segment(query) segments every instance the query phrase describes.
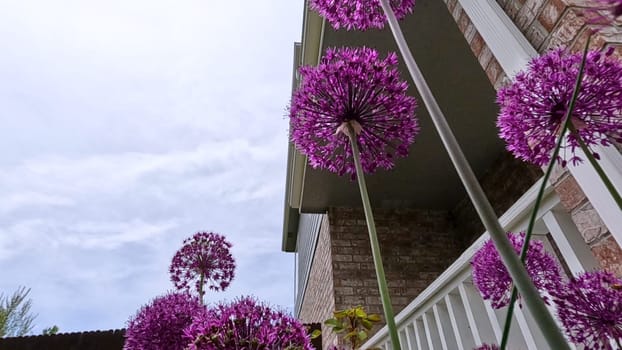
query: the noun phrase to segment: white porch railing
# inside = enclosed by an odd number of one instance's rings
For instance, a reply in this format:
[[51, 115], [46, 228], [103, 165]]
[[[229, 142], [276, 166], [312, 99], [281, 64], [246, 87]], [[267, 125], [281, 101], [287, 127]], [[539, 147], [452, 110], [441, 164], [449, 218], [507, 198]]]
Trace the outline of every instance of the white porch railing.
[[[472, 283], [470, 262], [473, 255], [489, 237], [486, 232], [468, 249], [438, 278], [403, 310], [395, 317], [403, 350], [470, 350], [484, 343], [497, 345], [500, 341], [506, 309], [494, 310], [489, 303], [484, 301]], [[560, 206], [559, 199], [550, 186], [547, 190], [539, 212], [533, 238], [543, 241], [546, 248], [557, 256], [566, 272], [574, 274], [596, 268], [597, 264], [589, 249], [568, 214]], [[526, 308], [516, 308], [508, 345], [512, 349], [525, 349], [536, 350], [548, 348], [543, 336]], [[517, 232], [524, 231], [541, 181], [537, 181], [500, 219], [501, 225], [508, 231]], [[362, 349], [374, 348], [391, 349], [386, 326], [365, 343]]]

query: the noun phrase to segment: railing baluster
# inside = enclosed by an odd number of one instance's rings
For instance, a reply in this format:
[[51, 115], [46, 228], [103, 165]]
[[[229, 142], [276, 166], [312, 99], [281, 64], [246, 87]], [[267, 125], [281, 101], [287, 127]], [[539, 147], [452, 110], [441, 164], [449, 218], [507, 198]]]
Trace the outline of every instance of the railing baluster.
[[406, 350], [409, 349], [408, 341], [407, 336], [407, 332], [406, 328], [399, 330], [398, 328], [398, 333], [400, 344], [402, 348], [402, 350]]
[[486, 314], [485, 306], [481, 297], [472, 284], [468, 283], [462, 283], [458, 286], [465, 308], [469, 308], [468, 317], [470, 314], [470, 324], [472, 321], [472, 330], [477, 330], [473, 334], [476, 341], [476, 345], [480, 345], [483, 343], [496, 343], [497, 341], [489, 319], [485, 316]]
[[491, 326], [495, 336], [497, 343], [501, 341], [502, 332], [500, 324], [494, 309], [491, 306], [489, 302], [484, 301], [483, 304]]
[[423, 321], [416, 319], [413, 323], [416, 337], [417, 345], [417, 349], [420, 350], [430, 350], [430, 347], [425, 336], [425, 332], [423, 324]]
[[457, 347], [453, 330], [446, 307], [442, 300], [433, 306], [434, 315], [439, 332], [442, 346], [444, 350], [455, 350]]
[[[457, 350], [472, 350], [475, 346], [475, 341], [474, 341], [470, 323], [467, 316], [464, 306], [461, 301], [459, 295], [454, 294], [454, 290], [445, 296], [445, 300], [450, 318], [457, 345]], [[465, 325], [469, 325], [468, 330], [466, 329]]]
[[528, 350], [536, 350], [546, 348], [547, 344], [541, 332], [538, 329], [538, 332], [532, 332], [530, 328], [526, 318], [521, 308], [514, 308], [514, 316], [523, 336]]
[[440, 337], [438, 333], [438, 330], [434, 323], [434, 320], [427, 312], [422, 315], [425, 332], [428, 343], [430, 346], [431, 350], [441, 350], [442, 348]]
[[405, 329], [406, 337], [406, 342], [408, 349], [409, 350], [417, 350], [416, 343], [416, 339], [414, 329], [414, 325], [411, 323], [406, 325]]
[[[512, 347], [515, 347], [519, 349], [523, 349], [527, 346], [526, 342], [524, 338], [524, 334], [515, 326], [517, 322], [515, 316], [516, 312], [514, 312], [512, 323], [514, 326], [510, 327], [510, 332], [508, 340], [508, 344], [512, 344]], [[505, 321], [508, 309], [507, 307], [497, 310], [492, 309], [492, 308], [488, 302], [485, 302], [486, 306], [489, 311], [489, 315], [492, 315], [497, 325], [501, 325], [501, 322]], [[499, 337], [502, 335], [499, 333]], [[547, 346], [543, 347], [547, 349]], [[515, 308], [515, 310], [519, 308]]]

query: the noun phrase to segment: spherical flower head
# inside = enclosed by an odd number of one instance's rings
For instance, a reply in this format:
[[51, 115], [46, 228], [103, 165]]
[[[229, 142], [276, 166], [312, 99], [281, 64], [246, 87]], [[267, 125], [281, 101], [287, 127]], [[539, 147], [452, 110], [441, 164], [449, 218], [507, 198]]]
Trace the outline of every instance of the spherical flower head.
[[126, 339], [124, 347], [124, 350], [142, 350], [146, 349], [155, 350], [182, 350], [187, 348], [188, 342], [184, 335], [184, 329], [189, 326], [192, 322], [193, 317], [204, 314], [206, 310], [195, 296], [193, 297], [186, 293], [170, 293], [153, 299], [149, 304], [144, 306], [132, 317], [128, 321], [125, 335]]
[[584, 8], [579, 14], [587, 18], [587, 22], [595, 32], [606, 28], [618, 25], [616, 22], [621, 15], [622, 17], [622, 0], [592, 0], [585, 3], [588, 7]]
[[276, 310], [250, 297], [242, 297], [230, 303], [223, 303], [212, 309], [207, 313], [194, 319], [193, 323], [185, 331], [186, 339], [191, 343], [190, 350], [308, 350], [313, 349], [310, 343], [309, 337], [303, 324], [286, 313]]
[[[488, 240], [474, 255], [471, 262], [473, 282], [485, 300], [490, 300], [493, 308], [498, 309], [509, 304], [513, 285], [512, 280], [492, 240]], [[561, 283], [560, 269], [556, 261], [544, 248], [542, 242], [531, 239], [527, 252], [525, 267], [535, 286], [539, 291], [550, 293], [558, 288]], [[524, 241], [525, 233], [516, 234], [508, 232], [508, 237], [516, 253], [519, 255]], [[547, 300], [546, 293], [542, 297]]]
[[482, 344], [482, 345], [476, 348], [473, 349], [475, 350], [499, 350], [499, 346], [495, 344]]
[[[383, 28], [387, 20], [379, 0], [310, 0], [310, 8], [318, 13], [328, 21], [336, 29], [343, 27], [349, 30], [351, 29], [364, 30], [371, 28]], [[390, 4], [398, 20], [413, 12], [414, 0], [390, 0]]]
[[[568, 53], [560, 48], [549, 52], [531, 61], [527, 70], [517, 74], [512, 84], [499, 90], [497, 100], [501, 108], [497, 123], [500, 133], [500, 137], [506, 141], [507, 147], [516, 157], [539, 166], [547, 165], [562, 128], [568, 107], [572, 96], [582, 57], [581, 53]], [[587, 57], [582, 81], [571, 120], [579, 135], [591, 151], [594, 145], [611, 145], [611, 139], [622, 143], [622, 65], [620, 61], [598, 51], [590, 51]], [[578, 142], [575, 134], [569, 133], [558, 158], [563, 167], [569, 161], [575, 164], [582, 160], [575, 153]], [[599, 154], [594, 154], [597, 159]]]
[[210, 290], [220, 291], [225, 290], [230, 284], [234, 277], [235, 263], [234, 259], [230, 251], [231, 243], [226, 240], [224, 236], [211, 232], [199, 232], [190, 238], [184, 239], [182, 248], [176, 252], [172, 260], [169, 270], [173, 284], [179, 290], [192, 291], [190, 290], [202, 291], [205, 284]]
[[610, 341], [622, 341], [622, 280], [615, 277], [612, 273], [601, 271], [587, 272], [568, 282], [554, 298], [557, 309], [558, 315], [569, 337], [573, 342], [584, 345], [586, 350], [601, 350], [618, 349], [611, 346]]
[[315, 168], [323, 168], [341, 175], [348, 174], [355, 175], [355, 169], [347, 129], [352, 128], [356, 134], [356, 138], [360, 151], [363, 170], [368, 173], [372, 173], [378, 168], [393, 168], [395, 156], [405, 157], [419, 130], [418, 122], [414, 114], [416, 103], [414, 98], [406, 95], [408, 84], [400, 78], [397, 68], [398, 59], [395, 53], [390, 53], [382, 60], [377, 51], [369, 48], [341, 48], [339, 49], [328, 49], [320, 64], [315, 67], [305, 66], [300, 69], [301, 85], [293, 95], [290, 114], [291, 137], [298, 150], [308, 157], [309, 164]]

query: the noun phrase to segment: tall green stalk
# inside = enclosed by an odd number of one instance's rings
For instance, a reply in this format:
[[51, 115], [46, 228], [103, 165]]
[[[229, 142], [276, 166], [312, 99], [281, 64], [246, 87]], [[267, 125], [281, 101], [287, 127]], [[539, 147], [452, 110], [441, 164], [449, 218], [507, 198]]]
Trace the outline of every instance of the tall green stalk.
[[[556, 163], [567, 130], [573, 128], [571, 121], [572, 114], [580, 88], [581, 82], [583, 77], [584, 69], [591, 37], [588, 37], [584, 48], [582, 61], [579, 67], [579, 71], [576, 79], [573, 92], [557, 142], [546, 170], [535, 201], [533, 210], [532, 210], [520, 255], [521, 262], [524, 263], [525, 261], [529, 245], [531, 239], [537, 216], [550, 175]], [[510, 302], [507, 313], [501, 342], [500, 349], [504, 350], [507, 345], [515, 304], [517, 297], [517, 290], [515, 286], [512, 289]]]
[[574, 125], [570, 125], [569, 128], [570, 132], [575, 135], [578, 142], [586, 157], [601, 179], [603, 183], [617, 204], [620, 210], [622, 210], [622, 199], [619, 193], [602, 168], [589, 149], [579, 134]]
[[396, 324], [385, 275], [374, 219], [361, 162], [356, 135], [352, 126], [348, 123], [347, 128], [348, 136], [350, 140], [357, 178], [364, 210], [370, 241], [374, 265], [382, 303], [385, 318], [388, 328], [393, 350], [401, 350]]
[[502, 260], [518, 289], [525, 299], [525, 304], [532, 314], [536, 323], [543, 333], [550, 348], [557, 350], [565, 350], [570, 348], [560, 329], [544, 303], [500, 224], [496, 215], [467, 160], [428, 85], [414, 59], [390, 4], [389, 0], [379, 0], [386, 16], [391, 30], [415, 85], [429, 113], [433, 123], [448, 154], [484, 226], [488, 232]]

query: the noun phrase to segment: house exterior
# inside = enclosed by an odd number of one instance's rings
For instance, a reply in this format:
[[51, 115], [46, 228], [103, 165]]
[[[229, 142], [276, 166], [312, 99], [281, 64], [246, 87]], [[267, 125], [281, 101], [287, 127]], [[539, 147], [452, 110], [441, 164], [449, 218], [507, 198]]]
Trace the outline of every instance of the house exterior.
[[[582, 48], [593, 25], [581, 14], [590, 2], [584, 0], [419, 0], [413, 13], [401, 22], [405, 36], [420, 67], [505, 229], [517, 232], [525, 229], [530, 209], [543, 174], [541, 170], [517, 160], [507, 153], [497, 135], [495, 92], [514, 74], [525, 67], [531, 57], [555, 47], [566, 46], [576, 50]], [[498, 343], [505, 315], [481, 300], [470, 279], [470, 258], [487, 236], [441, 144], [424, 107], [419, 107], [417, 113], [423, 129], [406, 159], [398, 161], [394, 170], [370, 175], [367, 179], [376, 221], [386, 274], [403, 349], [470, 349], [483, 343]], [[295, 253], [297, 266], [295, 315], [305, 323], [320, 322], [331, 317], [333, 310], [362, 305], [369, 311], [382, 314], [382, 310], [364, 217], [356, 183], [328, 172], [312, 169], [290, 142], [287, 173], [282, 250]], [[556, 169], [548, 186], [534, 234], [560, 261], [567, 275], [596, 268], [607, 269], [622, 277], [622, 214], [588, 163], [573, 167]], [[301, 43], [295, 43], [293, 89], [298, 85], [296, 69], [302, 65], [316, 65], [325, 48], [336, 46], [370, 46], [382, 52], [398, 50], [388, 29], [362, 32], [333, 29], [301, 1], [305, 9]], [[527, 310], [518, 309], [510, 337], [511, 348], [546, 349], [546, 343]], [[618, 147], [600, 149], [601, 164], [617, 188], [622, 191], [622, 157]], [[592, 41], [592, 47], [602, 49], [614, 47], [616, 56], [622, 54], [622, 31], [614, 27], [598, 33]], [[388, 347], [387, 327], [377, 330], [364, 347]], [[324, 348], [337, 343], [337, 338], [325, 329], [323, 340]], [[402, 65], [403, 78], [411, 79]], [[417, 96], [411, 83], [411, 95]]]

